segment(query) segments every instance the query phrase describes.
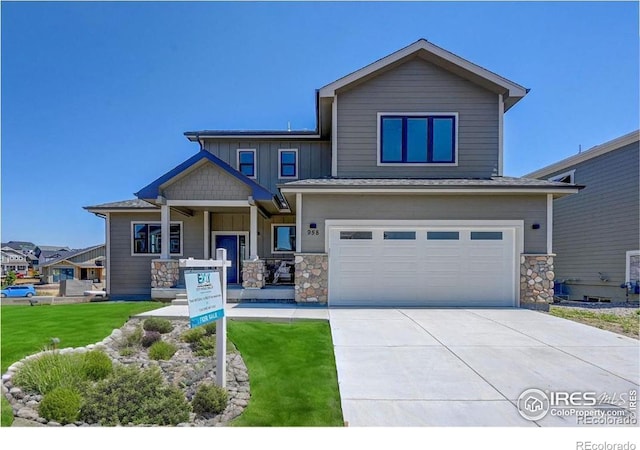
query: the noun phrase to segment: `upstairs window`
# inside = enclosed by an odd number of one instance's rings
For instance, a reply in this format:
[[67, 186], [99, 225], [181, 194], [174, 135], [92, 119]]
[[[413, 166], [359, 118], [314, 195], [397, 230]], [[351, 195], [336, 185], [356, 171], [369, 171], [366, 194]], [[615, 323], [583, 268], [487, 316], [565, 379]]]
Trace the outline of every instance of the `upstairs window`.
[[279, 178], [298, 178], [298, 153], [297, 149], [279, 149]]
[[381, 113], [379, 117], [379, 164], [425, 165], [430, 164], [456, 164], [457, 150], [457, 114], [421, 114], [401, 115]]
[[256, 178], [256, 153], [254, 149], [239, 149], [237, 157], [238, 161], [238, 169], [241, 173], [250, 178]]

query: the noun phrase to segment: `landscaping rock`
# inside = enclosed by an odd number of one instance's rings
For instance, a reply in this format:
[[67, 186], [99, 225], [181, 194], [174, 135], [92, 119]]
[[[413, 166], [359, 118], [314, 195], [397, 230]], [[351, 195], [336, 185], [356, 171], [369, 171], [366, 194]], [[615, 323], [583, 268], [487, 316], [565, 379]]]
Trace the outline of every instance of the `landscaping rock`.
[[17, 413], [17, 417], [29, 420], [35, 420], [39, 417], [37, 412], [33, 409], [25, 406], [25, 407], [20, 408]]

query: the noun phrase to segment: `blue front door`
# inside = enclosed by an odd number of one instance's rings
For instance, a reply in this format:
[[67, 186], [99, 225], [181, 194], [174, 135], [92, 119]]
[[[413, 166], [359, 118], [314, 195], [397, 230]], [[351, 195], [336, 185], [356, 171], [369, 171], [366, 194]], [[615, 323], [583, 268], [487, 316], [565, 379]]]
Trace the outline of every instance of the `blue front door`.
[[239, 282], [238, 275], [238, 235], [216, 235], [215, 242], [215, 248], [223, 248], [227, 250], [227, 259], [231, 261], [232, 265], [227, 270], [227, 283], [234, 284]]

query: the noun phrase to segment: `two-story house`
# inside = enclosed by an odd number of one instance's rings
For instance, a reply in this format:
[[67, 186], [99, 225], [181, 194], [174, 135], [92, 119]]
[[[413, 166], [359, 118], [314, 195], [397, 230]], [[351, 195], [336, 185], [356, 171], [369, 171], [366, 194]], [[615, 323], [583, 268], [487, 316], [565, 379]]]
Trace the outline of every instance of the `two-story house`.
[[17, 275], [21, 275], [26, 276], [28, 273], [29, 262], [26, 255], [19, 250], [17, 250], [9, 246], [3, 246], [1, 252], [1, 272], [2, 276], [7, 276], [10, 272], [14, 272]]
[[[200, 147], [199, 152], [138, 191], [134, 200], [85, 207], [106, 220], [108, 290], [112, 298], [159, 297], [181, 286], [178, 258], [210, 258], [216, 248], [225, 248], [232, 263], [227, 282], [237, 286], [235, 298], [295, 298], [296, 302], [326, 303], [330, 305], [511, 306], [545, 307], [553, 294], [552, 199], [579, 191], [575, 184], [503, 176], [503, 115], [528, 93], [525, 88], [422, 39], [316, 91], [317, 126], [315, 131], [189, 131], [184, 135]], [[295, 267], [293, 288], [263, 289], [272, 276], [269, 262], [274, 258], [289, 259]]]
[[555, 244], [558, 254], [555, 261], [555, 273], [559, 283], [556, 293], [570, 300], [593, 301], [638, 301], [640, 290], [640, 132], [636, 130], [537, 170], [525, 176], [582, 185], [586, 187], [578, 194], [558, 199], [554, 203], [554, 224]]

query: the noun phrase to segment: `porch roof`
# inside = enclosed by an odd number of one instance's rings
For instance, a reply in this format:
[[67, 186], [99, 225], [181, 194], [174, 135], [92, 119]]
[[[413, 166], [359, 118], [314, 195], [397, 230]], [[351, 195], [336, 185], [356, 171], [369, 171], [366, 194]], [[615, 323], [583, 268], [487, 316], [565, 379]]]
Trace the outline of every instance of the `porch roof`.
[[206, 150], [201, 150], [200, 152], [185, 161], [172, 169], [136, 193], [135, 194], [138, 198], [153, 202], [160, 194], [160, 187], [164, 184], [182, 173], [201, 161], [206, 160], [214, 164], [246, 185], [251, 189], [253, 199], [257, 201], [273, 201], [274, 195], [268, 190], [229, 165]]

